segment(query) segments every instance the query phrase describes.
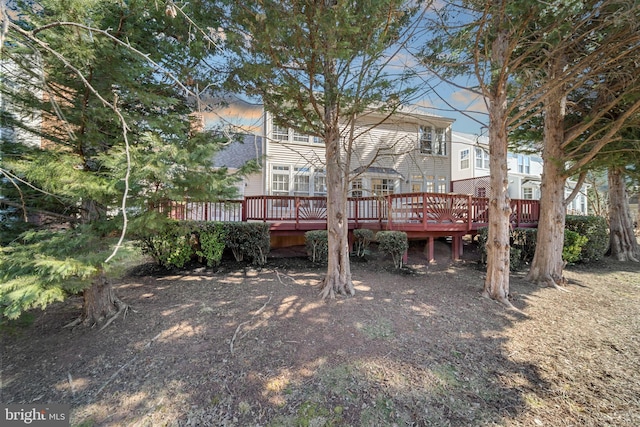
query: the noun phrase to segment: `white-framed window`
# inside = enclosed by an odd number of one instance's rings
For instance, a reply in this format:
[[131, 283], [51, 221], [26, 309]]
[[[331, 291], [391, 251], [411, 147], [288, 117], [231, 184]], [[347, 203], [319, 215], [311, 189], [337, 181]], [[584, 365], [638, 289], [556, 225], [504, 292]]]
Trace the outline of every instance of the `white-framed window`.
[[425, 192], [432, 193], [436, 192], [435, 191], [435, 176], [431, 175], [427, 175], [426, 177], [425, 175]]
[[442, 128], [435, 128], [434, 154], [444, 156], [448, 155], [447, 154], [446, 129]]
[[395, 193], [394, 192], [394, 188], [395, 184], [393, 179], [379, 178], [373, 178], [371, 181], [373, 193], [377, 196], [381, 196]]
[[444, 176], [440, 176], [438, 177], [437, 186], [437, 192], [440, 193], [446, 193], [448, 192], [447, 185], [447, 178]]
[[319, 196], [326, 195], [327, 190], [326, 181], [326, 175], [324, 169], [317, 169], [314, 174], [314, 195]]
[[433, 128], [429, 126], [419, 126], [418, 142], [420, 153], [425, 154], [429, 154], [445, 156], [447, 155], [446, 128]]
[[465, 149], [460, 151], [460, 169], [469, 169], [470, 165], [470, 151], [469, 149]]
[[273, 195], [289, 195], [290, 171], [290, 167], [281, 165], [272, 165], [271, 182], [271, 190]]
[[362, 197], [363, 195], [363, 182], [362, 178], [357, 178], [352, 180], [351, 185], [351, 197]]
[[288, 128], [279, 126], [275, 124], [273, 124], [272, 136], [274, 140], [283, 141], [288, 141], [289, 139], [289, 132]]
[[296, 132], [298, 131], [293, 131], [293, 140], [294, 142], [298, 142], [309, 143], [310, 137], [307, 135]]
[[529, 187], [525, 187], [523, 188], [522, 189], [522, 195], [523, 199], [529, 199], [529, 200], [533, 199], [533, 188]]
[[309, 168], [303, 167], [294, 167], [293, 186], [293, 191], [294, 195], [299, 196], [308, 196], [310, 193], [310, 172]]
[[418, 140], [420, 153], [425, 154], [433, 154], [433, 139], [432, 128], [428, 126], [420, 126]]
[[530, 174], [530, 158], [531, 157], [520, 154], [519, 153], [517, 157], [518, 167], [518, 172], [521, 173], [526, 174]]
[[421, 175], [412, 175], [411, 178], [411, 192], [416, 193], [423, 192], [423, 176]]
[[489, 169], [489, 153], [483, 149], [481, 148], [475, 148], [475, 164], [476, 168], [481, 169]]

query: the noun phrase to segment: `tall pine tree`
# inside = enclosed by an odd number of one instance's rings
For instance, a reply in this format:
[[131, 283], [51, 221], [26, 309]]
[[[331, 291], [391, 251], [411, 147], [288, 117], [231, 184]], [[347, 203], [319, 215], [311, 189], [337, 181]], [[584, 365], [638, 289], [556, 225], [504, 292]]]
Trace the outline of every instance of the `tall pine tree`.
[[[235, 176], [213, 169], [212, 158], [223, 139], [210, 132], [194, 132], [191, 121], [188, 86], [179, 82], [203, 87], [214, 82], [203, 80], [202, 75], [217, 76], [203, 58], [213, 40], [192, 37], [190, 23], [177, 17], [175, 11], [145, 1], [115, 2], [104, 0], [43, 1], [38, 3], [24, 2], [17, 11], [10, 11], [2, 17], [8, 25], [4, 35], [2, 96], [10, 106], [3, 115], [4, 128], [13, 128], [12, 137], [3, 142], [1, 158], [3, 214], [11, 225], [5, 234], [29, 224], [31, 231], [5, 240], [0, 259], [0, 310], [3, 317], [14, 318], [31, 307], [43, 307], [72, 293], [83, 292], [84, 308], [79, 320], [88, 324], [104, 322], [127, 308], [114, 294], [109, 278], [110, 260], [128, 218], [136, 218], [136, 226], [153, 226], [159, 219], [145, 209], [152, 201], [165, 198], [204, 197], [210, 199], [233, 196]], [[120, 248], [119, 257], [126, 253], [125, 248]]]

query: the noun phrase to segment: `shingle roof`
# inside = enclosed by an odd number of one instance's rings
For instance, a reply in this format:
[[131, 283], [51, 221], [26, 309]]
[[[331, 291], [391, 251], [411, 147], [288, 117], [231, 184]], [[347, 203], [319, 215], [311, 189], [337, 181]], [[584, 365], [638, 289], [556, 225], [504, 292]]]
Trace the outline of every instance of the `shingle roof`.
[[214, 167], [226, 167], [232, 169], [238, 169], [248, 161], [258, 159], [262, 156], [262, 137], [255, 135], [243, 135], [240, 140], [233, 141], [219, 152], [218, 152], [214, 158]]

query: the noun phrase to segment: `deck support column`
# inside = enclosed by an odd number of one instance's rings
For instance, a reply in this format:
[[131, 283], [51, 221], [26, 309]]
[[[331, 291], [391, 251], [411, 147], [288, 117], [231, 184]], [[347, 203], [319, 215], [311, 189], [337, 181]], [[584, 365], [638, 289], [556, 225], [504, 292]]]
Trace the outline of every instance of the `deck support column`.
[[427, 259], [430, 264], [431, 264], [435, 263], [434, 252], [434, 237], [429, 235], [428, 240], [425, 249], [425, 250], [427, 254]]
[[459, 261], [461, 256], [463, 252], [462, 236], [458, 235], [453, 235], [452, 238], [452, 257], [453, 261]]

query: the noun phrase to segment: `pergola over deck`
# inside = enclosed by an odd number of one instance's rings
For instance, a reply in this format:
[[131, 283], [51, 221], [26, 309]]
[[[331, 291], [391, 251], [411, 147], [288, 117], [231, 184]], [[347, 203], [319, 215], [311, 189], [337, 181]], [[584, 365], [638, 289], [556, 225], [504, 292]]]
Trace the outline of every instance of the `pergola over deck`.
[[[430, 261], [434, 259], [434, 239], [438, 237], [452, 237], [452, 258], [457, 260], [462, 253], [462, 236], [469, 234], [475, 234], [479, 228], [487, 226], [489, 199], [459, 194], [427, 193], [406, 193], [374, 197], [356, 197], [348, 199], [348, 225], [350, 230], [366, 228], [374, 230], [394, 230], [406, 232], [409, 239], [424, 239], [428, 241], [428, 257]], [[269, 223], [272, 236], [300, 235], [310, 230], [326, 229], [327, 211], [326, 197], [266, 196], [248, 196], [241, 200], [229, 200], [214, 202], [167, 202], [160, 205], [159, 210], [166, 213], [171, 218], [181, 220], [212, 221], [259, 221]], [[511, 202], [511, 223], [513, 228], [536, 227], [539, 219], [539, 201], [514, 199]]]

